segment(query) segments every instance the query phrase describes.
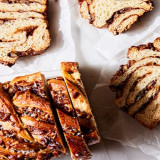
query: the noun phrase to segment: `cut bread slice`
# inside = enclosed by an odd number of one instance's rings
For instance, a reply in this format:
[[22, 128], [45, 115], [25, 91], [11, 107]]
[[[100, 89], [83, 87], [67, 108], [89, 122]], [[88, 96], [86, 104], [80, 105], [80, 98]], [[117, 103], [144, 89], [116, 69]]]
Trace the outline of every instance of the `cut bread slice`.
[[36, 157], [38, 152], [41, 148], [42, 150], [42, 145], [39, 144], [35, 142], [33, 138], [31, 137], [22, 124], [20, 120], [13, 107], [13, 106], [12, 102], [10, 98], [4, 91], [2, 87], [2, 85], [0, 82], [0, 136], [0, 157], [6, 159], [23, 159], [27, 158], [27, 159]]
[[60, 123], [62, 127], [64, 135], [71, 153], [72, 159], [77, 160], [81, 159], [82, 160], [90, 159], [91, 157], [91, 155], [86, 143], [81, 132], [81, 131], [78, 120], [75, 114], [75, 112], [72, 106], [65, 83], [62, 78], [58, 78], [56, 79], [52, 79], [48, 80], [49, 89], [51, 93], [54, 104], [54, 106], [56, 109]]
[[62, 62], [61, 65], [61, 72], [65, 81], [69, 94], [71, 98], [72, 103], [78, 118], [83, 135], [84, 133], [84, 138], [89, 146], [90, 145], [100, 142], [100, 137], [98, 134], [97, 126], [88, 100], [83, 83], [82, 82], [80, 74], [78, 70], [78, 63], [74, 62]]
[[47, 13], [47, 0], [35, 0], [31, 1], [23, 0], [1, 0], [0, 3], [0, 31], [1, 29], [0, 36], [0, 63], [10, 66], [12, 66], [16, 61], [19, 57], [21, 57], [29, 55], [38, 55], [44, 53], [45, 50], [49, 47], [50, 43], [50, 36], [48, 28]]
[[46, 93], [45, 86], [45, 81], [44, 77], [41, 73], [37, 72], [37, 73], [32, 74], [15, 78], [10, 82], [6, 82], [3, 86], [3, 87], [7, 93], [8, 92], [12, 98], [14, 106], [14, 107], [20, 118], [25, 128], [27, 129], [34, 139], [37, 142], [43, 146], [43, 151], [42, 149], [39, 153], [39, 158], [41, 155], [42, 159], [53, 157], [57, 157], [61, 155], [66, 154], [66, 150], [64, 146], [56, 124], [55, 120], [48, 97]]
[[142, 16], [145, 12], [151, 11], [153, 8], [153, 2], [152, 4], [151, 0], [133, 0], [135, 1], [129, 0], [122, 1], [114, 0], [88, 0], [79, 0], [80, 8], [80, 12], [83, 18], [88, 19], [93, 26], [100, 28], [107, 27], [112, 33], [116, 35], [125, 31], [129, 29], [132, 25], [134, 23], [137, 21], [138, 17]]
[[160, 102], [159, 104], [160, 90], [160, 38], [157, 38], [153, 43], [149, 43], [145, 45], [135, 46], [129, 48], [127, 56], [129, 60], [127, 65], [122, 65], [117, 73], [113, 77], [110, 82], [110, 87], [113, 92], [116, 92], [116, 96], [115, 101], [116, 105], [121, 109], [127, 112], [128, 114], [136, 119], [146, 127], [151, 129], [157, 126], [160, 121]]

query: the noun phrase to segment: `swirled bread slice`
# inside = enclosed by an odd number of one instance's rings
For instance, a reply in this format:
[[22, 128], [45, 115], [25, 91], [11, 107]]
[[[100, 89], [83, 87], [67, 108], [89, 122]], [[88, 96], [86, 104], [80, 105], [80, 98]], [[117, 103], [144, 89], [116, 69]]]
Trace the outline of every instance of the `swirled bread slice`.
[[25, 159], [34, 158], [38, 156], [38, 152], [42, 149], [42, 145], [39, 144], [35, 142], [33, 138], [31, 137], [22, 124], [20, 120], [13, 107], [13, 104], [10, 98], [4, 91], [2, 87], [2, 85], [0, 82], [0, 158], [3, 159]]
[[88, 100], [83, 83], [82, 84], [81, 76], [78, 70], [78, 63], [74, 62], [62, 62], [61, 65], [61, 72], [65, 81], [69, 94], [71, 98], [72, 103], [78, 118], [82, 132], [84, 135], [84, 139], [85, 139], [87, 144], [90, 145], [100, 142], [100, 137], [98, 134], [97, 126]]
[[127, 112], [128, 114], [136, 119], [146, 127], [151, 129], [157, 126], [160, 121], [160, 84], [160, 38], [157, 38], [153, 43], [149, 43], [145, 45], [135, 46], [131, 47], [128, 51], [127, 57], [129, 58], [128, 64], [121, 66], [119, 71], [114, 75], [110, 82], [110, 87], [112, 91], [116, 92], [116, 96], [115, 101], [116, 105], [121, 109]]
[[41, 54], [47, 49], [50, 44], [50, 37], [48, 29], [47, 12], [47, 0], [0, 0], [0, 55], [0, 63], [10, 66], [11, 66], [16, 62], [17, 58], [29, 55], [36, 55]]
[[36, 142], [40, 144], [45, 148], [39, 152], [39, 159], [48, 159], [51, 157], [57, 157], [60, 155], [66, 154], [66, 150], [64, 146], [60, 135], [53, 115], [48, 97], [45, 90], [45, 83], [44, 76], [40, 73], [38, 72], [33, 74], [15, 78], [10, 82], [6, 82], [3, 86], [4, 89], [9, 93], [12, 98], [14, 106], [14, 107], [20, 118], [24, 126], [32, 136]]
[[58, 77], [60, 78], [48, 80], [49, 89], [51, 93], [54, 104], [55, 107], [58, 115], [59, 120], [63, 130], [64, 135], [71, 153], [72, 159], [77, 160], [81, 159], [82, 160], [90, 159], [91, 157], [91, 155], [86, 143], [81, 132], [80, 126], [73, 107], [71, 103], [65, 83], [62, 78]]
[[142, 16], [145, 12], [151, 11], [153, 8], [153, 3], [149, 0], [122, 0], [79, 0], [80, 8], [80, 12], [83, 18], [85, 18], [89, 20], [91, 24], [93, 24], [95, 27], [100, 28], [107, 27], [112, 33], [116, 35], [125, 31], [129, 29], [132, 25], [134, 23], [137, 21], [138, 17]]

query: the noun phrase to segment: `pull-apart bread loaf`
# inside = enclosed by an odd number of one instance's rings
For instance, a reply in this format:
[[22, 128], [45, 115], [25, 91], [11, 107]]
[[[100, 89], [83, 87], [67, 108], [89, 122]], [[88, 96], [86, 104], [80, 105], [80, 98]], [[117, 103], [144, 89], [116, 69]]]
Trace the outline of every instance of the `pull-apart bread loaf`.
[[83, 160], [90, 159], [91, 157], [91, 155], [86, 143], [81, 132], [80, 126], [73, 107], [71, 103], [69, 95], [64, 81], [63, 78], [56, 78], [58, 79], [54, 79], [48, 80], [48, 82], [49, 88], [53, 99], [54, 105], [55, 106], [57, 111], [58, 117], [60, 121], [64, 134], [66, 140], [71, 153], [72, 159], [77, 160]]
[[12, 66], [16, 61], [18, 57], [21, 57], [29, 55], [36, 55], [41, 54], [47, 49], [50, 44], [50, 37], [48, 29], [47, 12], [47, 0], [0, 0], [0, 63], [10, 66]]
[[14, 106], [14, 108], [21, 120], [24, 126], [27, 130], [34, 140], [42, 146], [42, 148], [39, 152], [37, 159], [48, 159], [52, 157], [58, 157], [58, 156], [66, 153], [65, 147], [64, 146], [60, 135], [55, 121], [54, 115], [53, 115], [49, 100], [45, 90], [45, 82], [44, 77], [40, 72], [29, 75], [20, 77], [18, 77], [9, 82], [4, 83], [3, 87], [5, 91], [9, 94], [12, 99]]
[[115, 102], [118, 107], [119, 108], [127, 112], [131, 116], [133, 117], [141, 123], [147, 128], [151, 129], [157, 126], [160, 121], [160, 65], [160, 38], [157, 38], [154, 42], [149, 44], [131, 47], [128, 51], [127, 58], [129, 58], [128, 64], [121, 66], [119, 71], [114, 75], [110, 82], [110, 87], [113, 92], [116, 92]]
[[149, 0], [79, 0], [80, 8], [80, 12], [83, 18], [88, 19], [93, 26], [100, 28], [106, 27], [115, 35], [116, 35], [125, 31], [129, 29], [132, 25], [132, 24], [136, 22], [138, 18], [144, 14], [144, 13], [152, 10], [153, 8], [153, 3]]
[[83, 83], [82, 84], [81, 76], [78, 69], [78, 63], [74, 62], [62, 62], [61, 65], [61, 72], [65, 81], [66, 85], [68, 89], [69, 94], [71, 98], [72, 103], [79, 121], [80, 126], [83, 134], [84, 134], [84, 139], [85, 139], [87, 144], [90, 145], [97, 143], [100, 141], [100, 137], [98, 134], [97, 126], [88, 100]]

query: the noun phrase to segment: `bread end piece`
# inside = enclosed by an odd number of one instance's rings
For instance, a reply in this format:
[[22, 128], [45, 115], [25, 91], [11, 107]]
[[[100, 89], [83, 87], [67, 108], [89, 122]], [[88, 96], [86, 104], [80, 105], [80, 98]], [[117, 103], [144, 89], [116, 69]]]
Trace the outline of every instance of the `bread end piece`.
[[100, 138], [94, 116], [93, 115], [88, 99], [84, 86], [82, 82], [80, 73], [78, 69], [79, 65], [77, 62], [62, 62], [61, 65], [61, 72], [65, 81], [73, 106], [77, 115], [82, 132], [84, 135], [84, 139], [85, 139], [87, 144], [90, 145], [100, 142]]

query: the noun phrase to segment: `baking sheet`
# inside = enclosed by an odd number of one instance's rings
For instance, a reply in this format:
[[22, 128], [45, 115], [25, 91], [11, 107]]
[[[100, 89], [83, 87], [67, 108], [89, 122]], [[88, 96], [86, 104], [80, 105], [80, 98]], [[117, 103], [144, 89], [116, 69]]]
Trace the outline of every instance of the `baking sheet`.
[[[76, 61], [80, 62], [80, 69], [82, 73], [82, 77], [95, 115], [97, 120], [101, 136], [107, 139], [113, 139], [120, 142], [124, 145], [139, 148], [145, 153], [155, 156], [158, 159], [160, 159], [160, 148], [159, 141], [160, 137], [159, 134], [160, 127], [157, 127], [154, 131], [149, 131], [144, 128], [126, 114], [118, 110], [114, 104], [114, 95], [108, 88], [108, 83], [112, 75], [118, 69], [120, 64], [126, 63], [125, 57], [127, 50], [130, 46], [144, 43], [147, 41], [153, 41], [155, 37], [160, 36], [160, 0], [153, 0], [155, 4], [155, 8], [152, 12], [148, 13], [128, 31], [122, 35], [115, 36], [106, 29], [98, 29], [89, 24], [87, 20], [81, 18], [79, 11], [78, 0], [59, 0], [58, 2], [54, 0], [49, 0], [50, 33], [51, 31], [52, 42], [50, 47], [45, 54], [33, 57], [27, 57], [19, 59], [15, 65], [11, 68], [0, 65], [0, 73], [1, 83], [20, 75], [24, 75], [39, 71], [45, 74], [47, 78], [55, 77], [60, 75], [59, 69], [61, 61]], [[99, 160], [108, 160], [109, 158], [102, 141], [101, 143], [90, 147], [93, 157], [92, 159]], [[60, 159], [69, 160], [70, 155]]]

